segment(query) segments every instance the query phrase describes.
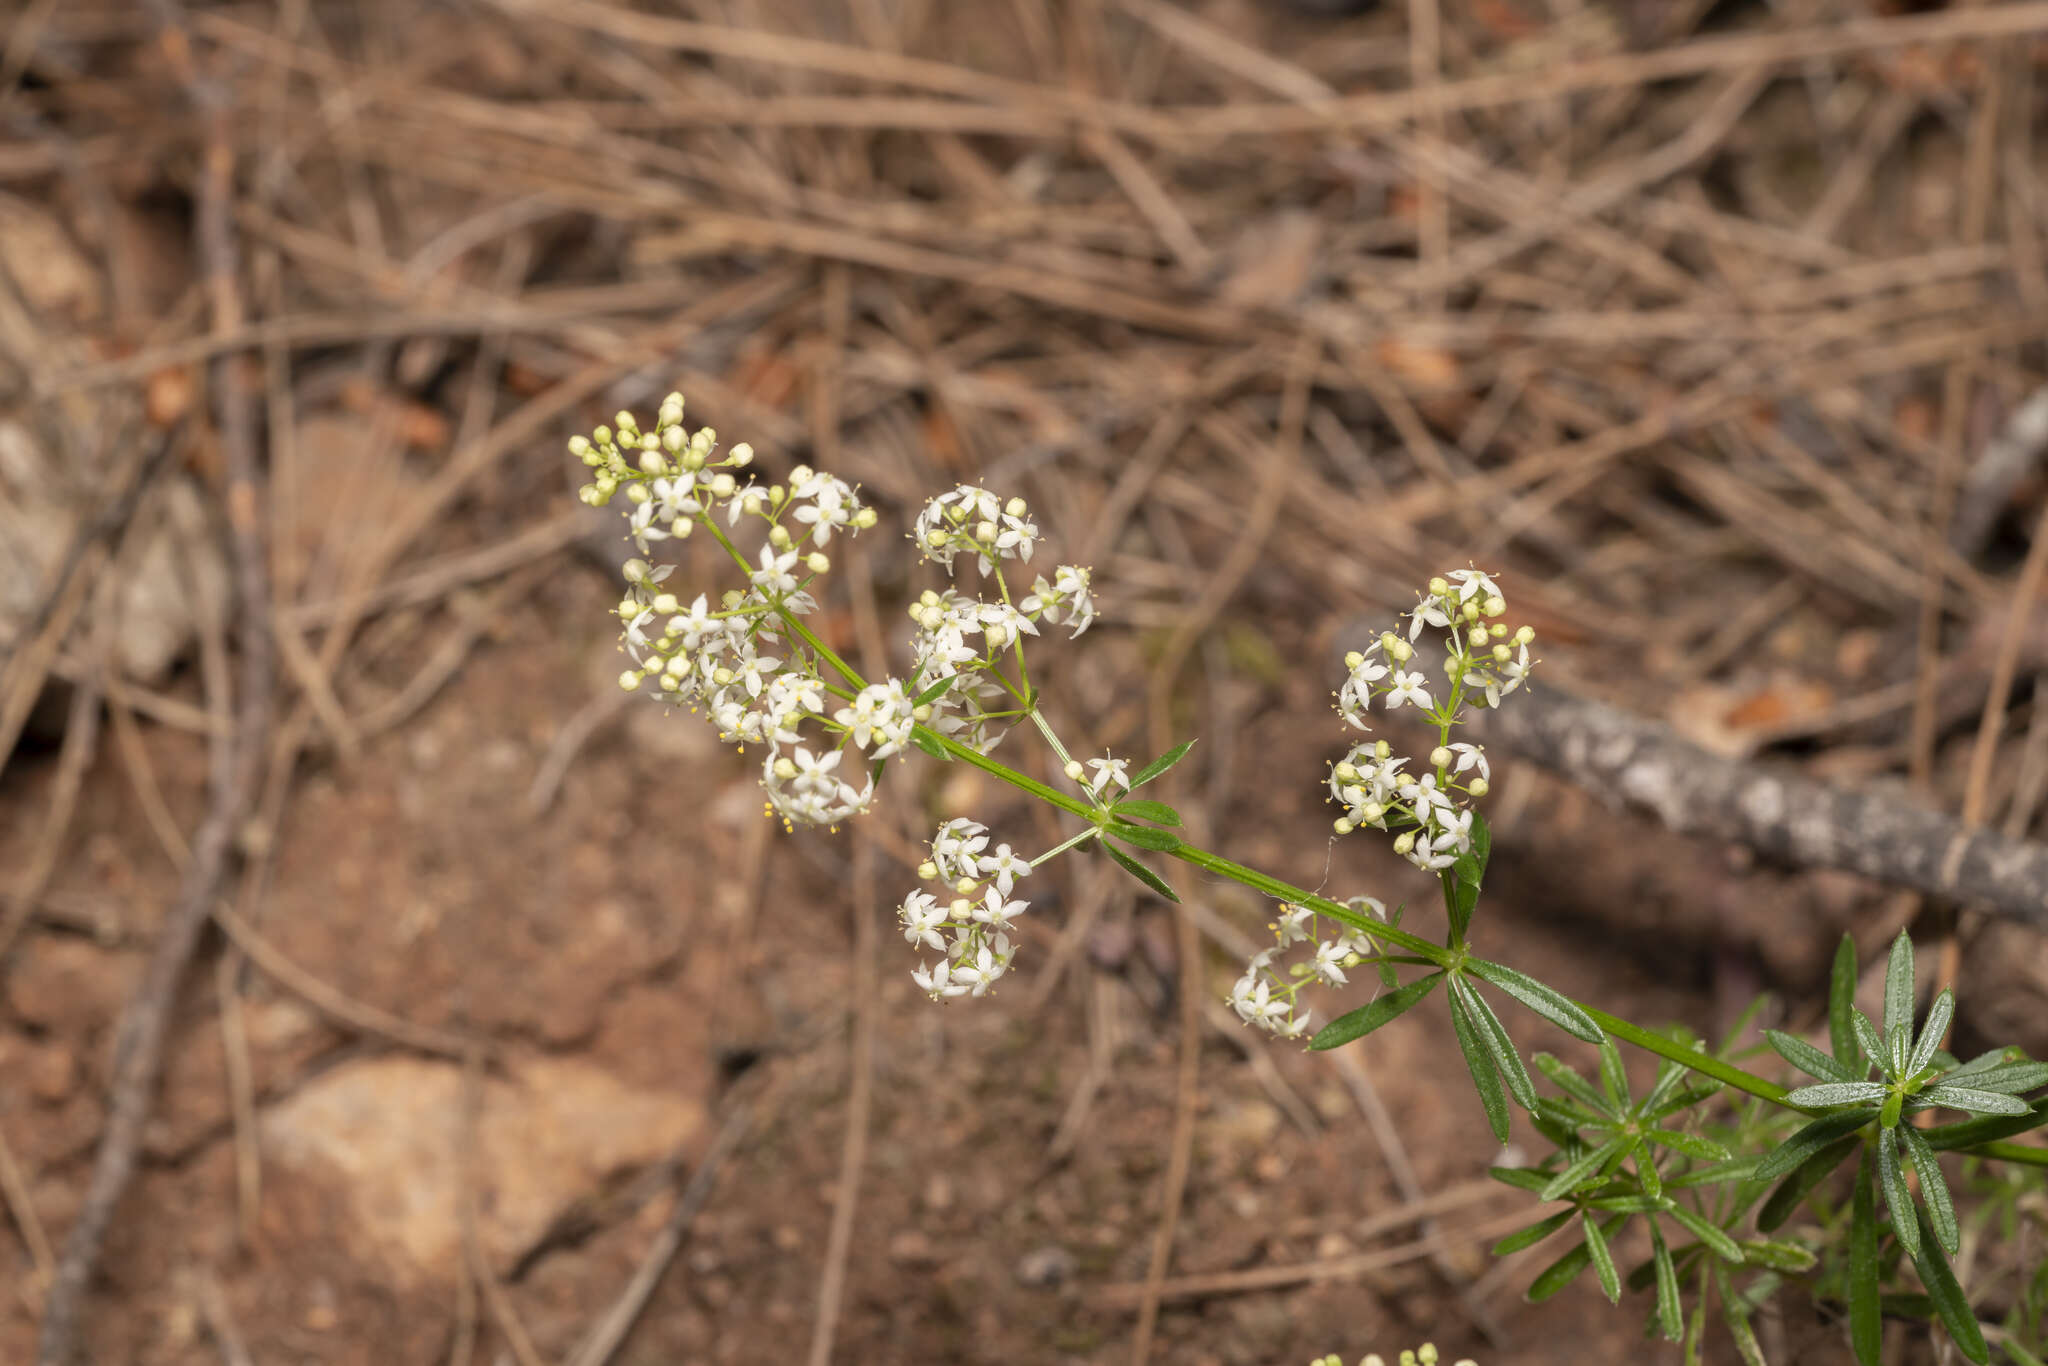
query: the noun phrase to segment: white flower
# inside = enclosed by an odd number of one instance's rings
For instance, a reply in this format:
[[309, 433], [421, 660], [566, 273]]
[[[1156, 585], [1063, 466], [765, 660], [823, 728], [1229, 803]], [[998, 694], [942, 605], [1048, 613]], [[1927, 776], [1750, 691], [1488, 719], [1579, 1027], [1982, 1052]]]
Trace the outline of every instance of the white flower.
[[1417, 638], [1425, 625], [1441, 628], [1449, 627], [1451, 618], [1441, 602], [1433, 596], [1425, 596], [1419, 602], [1417, 608], [1408, 614], [1410, 622], [1407, 638], [1411, 646]]
[[[1433, 847], [1431, 835], [1423, 834], [1416, 841], [1408, 856], [1411, 863], [1426, 871], [1440, 871], [1456, 864], [1456, 853], [1446, 848]], [[1447, 845], [1450, 841], [1440, 840], [1440, 844]]]
[[1397, 672], [1393, 676], [1395, 685], [1387, 692], [1385, 704], [1389, 710], [1406, 703], [1422, 708], [1433, 707], [1433, 702], [1428, 692], [1424, 687], [1425, 675], [1419, 671], [1413, 672]]
[[986, 891], [982, 902], [974, 907], [972, 914], [974, 920], [999, 931], [1005, 929], [1015, 917], [1028, 909], [1029, 903], [1021, 900], [1006, 900], [1004, 891], [991, 886]]
[[955, 963], [952, 968], [952, 981], [968, 988], [974, 997], [983, 996], [1004, 971], [1006, 965], [996, 960], [989, 947], [983, 945], [972, 959]]
[[812, 472], [808, 478], [796, 483], [791, 490], [792, 500], [810, 500], [806, 505], [795, 508], [794, 519], [813, 526], [812, 539], [820, 545], [828, 542], [835, 527], [846, 525], [858, 508], [851, 487], [835, 477], [819, 472]]
[[1279, 945], [1283, 947], [1312, 938], [1313, 914], [1308, 908], [1297, 904], [1283, 903], [1279, 916], [1273, 927], [1277, 936]]
[[1271, 1030], [1278, 1030], [1291, 1008], [1291, 1002], [1285, 998], [1274, 998], [1269, 984], [1263, 976], [1249, 970], [1234, 986], [1230, 1004], [1243, 1021]]
[[1354, 653], [1358, 663], [1353, 665], [1339, 694], [1338, 710], [1343, 719], [1357, 728], [1367, 729], [1363, 714], [1368, 710], [1373, 685], [1388, 675], [1388, 666], [1373, 656], [1381, 649], [1379, 642], [1375, 642], [1364, 651]]
[[1490, 766], [1480, 746], [1463, 742], [1456, 742], [1448, 746], [1458, 757], [1454, 767], [1454, 773], [1462, 774], [1476, 766], [1480, 778], [1490, 781]]
[[978, 858], [978, 870], [984, 874], [992, 874], [995, 887], [1004, 897], [1010, 893], [1016, 881], [1033, 871], [1030, 861], [1013, 852], [1010, 845], [1004, 843], [997, 846], [996, 851]]
[[1112, 757], [1092, 758], [1085, 762], [1096, 771], [1088, 781], [1091, 792], [1098, 798], [1102, 796], [1105, 788], [1113, 784], [1119, 791], [1128, 792], [1131, 786], [1128, 770], [1128, 761]]
[[750, 573], [751, 582], [765, 594], [783, 595], [795, 591], [798, 582], [792, 571], [798, 562], [799, 554], [794, 547], [778, 555], [772, 544], [764, 544], [760, 560], [760, 568]]
[[1318, 943], [1312, 969], [1320, 979], [1331, 985], [1346, 985], [1348, 980], [1344, 971], [1344, 961], [1353, 951], [1342, 938]]
[[912, 975], [918, 986], [934, 998], [955, 996], [965, 994], [966, 987], [952, 982], [953, 965], [944, 959], [929, 968], [921, 963]]
[[1457, 598], [1460, 604], [1470, 601], [1475, 597], [1490, 598], [1501, 596], [1492, 578], [1486, 573], [1473, 569], [1451, 571], [1446, 577], [1457, 586]]
[[977, 871], [976, 858], [988, 842], [986, 827], [967, 818], [954, 818], [940, 827], [931, 844], [933, 860], [944, 880], [952, 882], [964, 877], [973, 877]]
[[922, 943], [934, 949], [944, 951], [945, 941], [939, 932], [946, 922], [947, 910], [929, 893], [917, 889], [908, 895], [900, 908], [900, 916], [904, 927], [906, 940], [913, 944]]

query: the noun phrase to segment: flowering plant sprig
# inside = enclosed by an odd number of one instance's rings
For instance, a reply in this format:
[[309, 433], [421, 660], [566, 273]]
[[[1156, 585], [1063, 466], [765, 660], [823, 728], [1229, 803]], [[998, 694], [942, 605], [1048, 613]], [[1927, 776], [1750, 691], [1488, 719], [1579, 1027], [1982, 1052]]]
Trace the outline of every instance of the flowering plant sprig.
[[[580, 496], [596, 506], [624, 497], [628, 534], [643, 557], [662, 541], [709, 534], [737, 570], [737, 585], [684, 600], [665, 585], [674, 568], [630, 559], [616, 613], [630, 666], [620, 685], [704, 714], [726, 741], [763, 746], [761, 781], [770, 811], [789, 825], [833, 825], [867, 809], [887, 765], [912, 750], [975, 767], [1079, 821], [1072, 834], [1032, 857], [967, 816], [942, 822], [897, 913], [919, 986], [938, 1001], [987, 996], [1011, 967], [1029, 879], [1051, 859], [1083, 845], [1099, 849], [1160, 898], [1179, 898], [1145, 856], [1163, 856], [1249, 887], [1278, 903], [1271, 946], [1252, 957], [1228, 998], [1241, 1019], [1287, 1038], [1311, 1035], [1311, 994], [1372, 984], [1372, 998], [1313, 1031], [1311, 1049], [1338, 1047], [1379, 1029], [1442, 990], [1451, 1026], [1493, 1135], [1505, 1143], [1514, 1106], [1554, 1150], [1531, 1167], [1495, 1175], [1563, 1208], [1502, 1241], [1504, 1253], [1574, 1229], [1575, 1245], [1536, 1278], [1531, 1298], [1550, 1295], [1590, 1265], [1612, 1300], [1624, 1285], [1655, 1292], [1652, 1328], [1680, 1337], [1686, 1281], [1695, 1300], [1685, 1337], [1694, 1350], [1712, 1297], [1746, 1360], [1762, 1360], [1748, 1319], [1762, 1299], [1797, 1277], [1846, 1302], [1853, 1349], [1870, 1366], [1885, 1312], [1939, 1320], [1971, 1360], [1987, 1361], [1985, 1340], [1945, 1255], [1957, 1250], [1959, 1223], [1936, 1156], [1946, 1151], [2048, 1169], [2048, 1149], [2007, 1141], [2048, 1121], [2048, 1099], [2021, 1099], [2048, 1084], [2048, 1069], [2008, 1048], [1962, 1064], [1940, 1050], [1954, 1005], [1944, 992], [1914, 1032], [1910, 941], [1893, 947], [1881, 1029], [1853, 1010], [1856, 952], [1845, 939], [1831, 994], [1832, 1056], [1788, 1034], [1766, 1033], [1771, 1049], [1818, 1081], [1795, 1092], [1746, 1068], [1732, 1038], [1710, 1051], [1681, 1030], [1650, 1031], [1474, 953], [1471, 937], [1492, 841], [1478, 806], [1492, 780], [1484, 750], [1456, 736], [1471, 710], [1502, 706], [1530, 677], [1533, 629], [1506, 624], [1507, 601], [1494, 577], [1473, 567], [1433, 578], [1399, 628], [1348, 654], [1335, 708], [1348, 729], [1368, 731], [1371, 712], [1410, 709], [1436, 732], [1426, 755], [1400, 756], [1386, 739], [1356, 739], [1325, 779], [1339, 837], [1373, 829], [1438, 882], [1446, 921], [1441, 943], [1417, 933], [1372, 896], [1332, 900], [1184, 841], [1174, 808], [1137, 792], [1185, 759], [1191, 740], [1140, 766], [1113, 753], [1078, 762], [1042, 713], [1026, 650], [1050, 625], [1081, 636], [1098, 615], [1089, 570], [1070, 564], [1017, 585], [1042, 536], [1025, 500], [963, 484], [926, 502], [910, 533], [922, 556], [954, 578], [911, 602], [910, 672], [870, 683], [808, 629], [833, 540], [877, 525], [853, 485], [801, 465], [782, 484], [752, 479], [753, 452], [684, 426], [682, 397], [671, 394], [647, 430], [628, 412], [569, 445], [592, 473]], [[1487, 993], [1511, 999], [1600, 1053], [1598, 1086], [1546, 1053], [1533, 1061], [1558, 1094], [1543, 1096]], [[997, 762], [991, 751], [1023, 721], [1048, 744], [1064, 789]], [[1623, 1278], [1612, 1240], [1636, 1216], [1647, 1222], [1652, 1255]], [[1648, 1093], [1631, 1098], [1617, 1042], [1661, 1059]], [[1864, 1154], [1846, 1207], [1829, 1203], [1825, 1178], [1854, 1152]], [[1921, 1300], [1883, 1296], [1904, 1254], [1918, 1272]], [[1819, 1220], [1819, 1239], [1768, 1237], [1799, 1207]], [[1923, 1131], [1903, 1121], [1937, 1106], [1979, 1116]], [[1431, 631], [1444, 651], [1435, 674], [1416, 661]], [[1916, 1207], [1902, 1164], [1910, 1162], [1926, 1208]]]

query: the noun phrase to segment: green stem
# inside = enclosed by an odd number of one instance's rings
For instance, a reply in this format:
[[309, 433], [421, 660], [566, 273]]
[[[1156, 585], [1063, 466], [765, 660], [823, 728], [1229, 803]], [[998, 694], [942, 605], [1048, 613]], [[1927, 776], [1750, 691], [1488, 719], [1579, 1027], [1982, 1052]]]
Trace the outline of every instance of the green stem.
[[1626, 1042], [1761, 1099], [1803, 1113], [1814, 1113], [1786, 1101], [1787, 1090], [1748, 1071], [1584, 1003], [1576, 1003], [1607, 1032]]
[[1992, 1141], [1961, 1150], [1967, 1154], [1985, 1158], [2041, 1167], [2048, 1167], [2048, 1148], [2005, 1141]]

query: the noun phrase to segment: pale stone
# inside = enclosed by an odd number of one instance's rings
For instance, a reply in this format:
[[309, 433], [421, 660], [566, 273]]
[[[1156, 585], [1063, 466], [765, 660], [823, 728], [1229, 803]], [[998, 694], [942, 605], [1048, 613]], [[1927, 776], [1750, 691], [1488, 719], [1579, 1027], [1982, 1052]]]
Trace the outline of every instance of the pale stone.
[[601, 1187], [611, 1175], [659, 1161], [700, 1130], [705, 1112], [694, 1098], [633, 1090], [609, 1073], [586, 1063], [546, 1058], [514, 1061], [508, 1076], [487, 1075], [471, 1141], [464, 1142], [462, 1070], [450, 1063], [394, 1056], [350, 1064], [314, 1081], [264, 1115], [262, 1133], [267, 1158], [309, 1180], [337, 1182], [361, 1236], [409, 1280], [446, 1279], [461, 1257], [461, 1195], [465, 1181], [475, 1193], [479, 1243], [493, 1265], [503, 1271], [530, 1249], [565, 1210]]

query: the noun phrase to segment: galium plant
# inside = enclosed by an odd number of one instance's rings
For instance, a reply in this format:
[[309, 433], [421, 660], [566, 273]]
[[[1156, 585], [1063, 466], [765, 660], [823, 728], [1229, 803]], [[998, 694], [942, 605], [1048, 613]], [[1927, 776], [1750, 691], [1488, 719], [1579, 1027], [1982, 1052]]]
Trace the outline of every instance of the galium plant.
[[[1651, 1295], [1647, 1327], [1697, 1355], [1712, 1304], [1747, 1362], [1763, 1361], [1750, 1319], [1782, 1287], [1799, 1283], [1844, 1320], [1858, 1361], [1875, 1366], [1885, 1317], [1939, 1321], [1965, 1357], [1985, 1363], [1990, 1348], [1952, 1265], [1965, 1231], [1938, 1158], [1947, 1151], [2015, 1173], [2048, 1168], [2048, 1148], [2010, 1141], [2048, 1121], [2048, 1068], [2006, 1048], [1962, 1063], [1942, 1050], [1955, 1002], [1945, 990], [1915, 1026], [1911, 942], [1902, 934], [1890, 950], [1881, 1022], [1855, 1010], [1856, 950], [1846, 937], [1836, 957], [1828, 1011], [1829, 1052], [1792, 1034], [1765, 1030], [1767, 1048], [1814, 1081], [1791, 1090], [1746, 1066], [1766, 1045], [1739, 1046], [1740, 1029], [1710, 1049], [1681, 1028], [1650, 1030], [1579, 1001], [1475, 950], [1472, 935], [1491, 845], [1479, 807], [1492, 776], [1483, 748], [1457, 737], [1470, 712], [1505, 705], [1532, 671], [1532, 628], [1512, 625], [1498, 581], [1469, 566], [1431, 580], [1403, 621], [1347, 655], [1334, 709], [1354, 739], [1325, 779], [1339, 837], [1372, 832], [1437, 881], [1445, 914], [1440, 943], [1370, 896], [1331, 900], [1184, 841], [1173, 807], [1140, 792], [1187, 756], [1192, 740], [1144, 763], [1112, 753], [1077, 761], [1041, 710], [1026, 651], [1051, 626], [1080, 637], [1098, 613], [1087, 567], [1029, 571], [1042, 534], [1025, 500], [965, 484], [928, 500], [909, 532], [920, 553], [951, 579], [916, 598], [908, 673], [870, 682], [806, 626], [838, 546], [879, 521], [849, 483], [802, 465], [776, 483], [752, 478], [753, 451], [684, 425], [684, 399], [670, 394], [646, 429], [629, 412], [568, 446], [592, 473], [579, 495], [593, 506], [624, 500], [628, 533], [644, 557], [659, 541], [709, 535], [733, 566], [732, 586], [689, 594], [667, 586], [674, 567], [630, 559], [616, 613], [629, 666], [620, 686], [703, 715], [729, 743], [758, 746], [766, 808], [788, 826], [834, 826], [866, 810], [889, 763], [911, 753], [975, 767], [1074, 818], [1074, 833], [1033, 855], [967, 815], [942, 822], [897, 913], [918, 986], [936, 1000], [987, 996], [1012, 967], [1034, 872], [1070, 850], [1099, 850], [1162, 899], [1179, 898], [1147, 856], [1173, 859], [1273, 899], [1273, 942], [1248, 962], [1228, 1001], [1245, 1023], [1328, 1050], [1367, 1035], [1440, 993], [1490, 1131], [1505, 1143], [1516, 1108], [1551, 1150], [1534, 1164], [1493, 1175], [1559, 1207], [1498, 1244], [1503, 1255], [1563, 1234], [1569, 1248], [1533, 1280], [1531, 1299], [1549, 1297], [1590, 1266], [1610, 1301], [1628, 1287]], [[1598, 1051], [1597, 1080], [1542, 1051], [1527, 1063], [1494, 1005], [1507, 999]], [[1066, 785], [1051, 786], [991, 757], [1002, 739], [1022, 725], [1044, 740]], [[1375, 712], [1411, 711], [1435, 736], [1427, 753], [1401, 754], [1368, 732]], [[1316, 1029], [1309, 989], [1369, 989], [1370, 999]], [[1619, 1043], [1659, 1059], [1647, 1091], [1631, 1091]], [[1616, 1251], [1639, 1219], [1648, 1255], [1624, 1274]], [[2013, 1361], [2037, 1362], [2039, 1351], [2009, 1328], [1998, 1341]], [[1833, 1177], [1855, 1160], [1846, 1201]], [[2039, 1305], [2007, 1321], [2039, 1327]], [[1944, 1111], [1972, 1117], [1930, 1125]]]

